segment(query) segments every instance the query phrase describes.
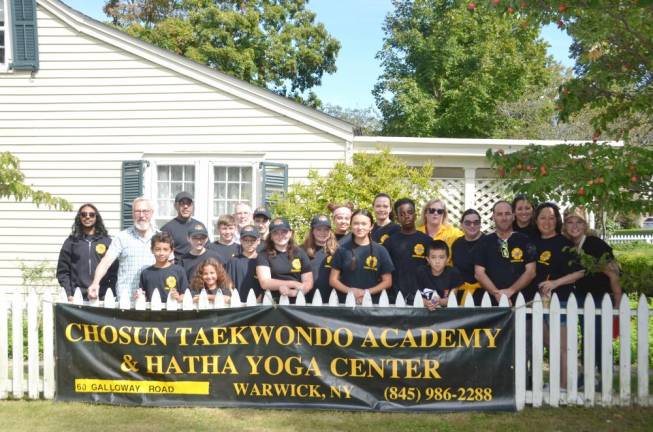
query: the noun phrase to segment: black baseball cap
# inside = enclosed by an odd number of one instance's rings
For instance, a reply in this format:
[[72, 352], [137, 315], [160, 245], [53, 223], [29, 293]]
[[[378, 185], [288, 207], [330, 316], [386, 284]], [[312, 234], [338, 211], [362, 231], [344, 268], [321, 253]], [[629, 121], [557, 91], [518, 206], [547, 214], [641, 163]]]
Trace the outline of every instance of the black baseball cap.
[[269, 231], [272, 232], [276, 230], [283, 229], [290, 231], [292, 229], [291, 228], [287, 220], [283, 218], [275, 218], [271, 223], [269, 227]]
[[259, 232], [257, 228], [255, 226], [251, 225], [245, 225], [240, 231], [240, 238], [247, 237], [259, 238]]
[[191, 201], [192, 203], [193, 199], [193, 195], [190, 193], [186, 191], [183, 191], [176, 194], [175, 199], [175, 203], [177, 203], [184, 199], [187, 199]]
[[194, 226], [189, 229], [188, 234], [189, 237], [197, 237], [201, 236], [208, 237], [208, 232], [206, 228], [203, 224], [195, 224]]
[[259, 207], [257, 208], [256, 208], [253, 214], [253, 217], [262, 216], [266, 217], [267, 219], [271, 219], [271, 215], [267, 208], [263, 207]]
[[311, 229], [318, 227], [323, 226], [330, 228], [331, 228], [331, 222], [329, 218], [327, 216], [323, 215], [317, 215], [312, 218], [311, 223], [310, 225]]

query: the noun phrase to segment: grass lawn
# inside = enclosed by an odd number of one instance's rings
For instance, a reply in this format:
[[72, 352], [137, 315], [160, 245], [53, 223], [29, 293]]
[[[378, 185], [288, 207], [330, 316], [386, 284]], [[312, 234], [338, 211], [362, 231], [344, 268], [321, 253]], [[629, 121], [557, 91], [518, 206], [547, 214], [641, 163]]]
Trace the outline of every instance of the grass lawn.
[[281, 431], [285, 432], [334, 431], [378, 432], [383, 431], [468, 431], [472, 432], [549, 431], [597, 432], [602, 431], [651, 431], [653, 427], [653, 407], [603, 408], [587, 409], [583, 408], [537, 409], [528, 408], [519, 413], [402, 414], [394, 413], [367, 413], [332, 411], [323, 411], [187, 408], [132, 408], [72, 403], [57, 403], [49, 401], [1, 401], [0, 406], [0, 428], [3, 432], [18, 431], [38, 432], [43, 431], [87, 432], [112, 431], [137, 431], [141, 432], [186, 431]]

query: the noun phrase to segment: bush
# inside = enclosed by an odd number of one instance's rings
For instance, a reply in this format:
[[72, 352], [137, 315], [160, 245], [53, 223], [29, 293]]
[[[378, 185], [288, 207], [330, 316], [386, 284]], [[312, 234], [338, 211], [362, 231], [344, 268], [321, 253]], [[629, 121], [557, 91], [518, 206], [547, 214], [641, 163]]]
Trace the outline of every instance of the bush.
[[615, 230], [611, 233], [614, 235], [653, 235], [653, 229], [631, 228], [633, 229], [621, 229]]
[[630, 293], [644, 294], [648, 297], [653, 297], [653, 245], [640, 242], [633, 242], [615, 245], [613, 247], [615, 255], [621, 267], [621, 282], [622, 288], [625, 292]]
[[429, 164], [419, 168], [408, 167], [405, 163], [393, 155], [387, 149], [377, 153], [355, 153], [351, 164], [339, 163], [325, 176], [321, 176], [313, 169], [309, 174], [308, 184], [295, 183], [291, 186], [286, 196], [273, 204], [273, 214], [286, 217], [295, 231], [295, 238], [301, 242], [308, 229], [311, 217], [318, 214], [328, 214], [327, 204], [352, 202], [356, 208], [372, 209], [372, 202], [375, 195], [382, 192], [386, 193], [393, 198], [409, 197], [415, 200], [418, 206], [429, 199], [438, 196], [438, 186], [432, 181], [433, 169]]

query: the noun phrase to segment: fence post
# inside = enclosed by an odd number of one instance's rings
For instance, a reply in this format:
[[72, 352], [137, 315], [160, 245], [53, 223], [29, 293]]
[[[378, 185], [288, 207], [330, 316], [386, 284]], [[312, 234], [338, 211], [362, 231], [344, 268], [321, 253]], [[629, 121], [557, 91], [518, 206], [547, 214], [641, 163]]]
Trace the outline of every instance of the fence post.
[[627, 295], [622, 295], [619, 306], [619, 326], [620, 348], [620, 369], [620, 377], [619, 381], [620, 397], [620, 404], [625, 407], [630, 403], [631, 395], [631, 364], [630, 311], [629, 300]]
[[643, 293], [640, 297], [637, 312], [637, 336], [638, 340], [637, 347], [638, 390], [638, 400], [639, 404], [645, 406], [649, 404], [649, 381], [648, 356], [650, 347], [648, 345], [648, 333], [649, 313], [648, 304], [646, 296]]
[[23, 394], [24, 364], [23, 366], [23, 315], [22, 311], [23, 307], [23, 294], [15, 290], [12, 301], [12, 355], [13, 365], [12, 394], [14, 398], [22, 398]]
[[543, 311], [542, 302], [539, 293], [535, 293], [532, 309], [532, 385], [532, 399], [533, 407], [538, 407], [542, 406], [543, 394], [542, 396], [543, 378]]
[[9, 369], [8, 346], [8, 331], [9, 327], [8, 318], [8, 313], [9, 303], [7, 300], [7, 294], [0, 294], [0, 399], [4, 399], [8, 396], [9, 382], [9, 377], [8, 373]]
[[561, 326], [560, 319], [560, 303], [557, 294], [553, 292], [549, 310], [549, 399], [549, 405], [553, 407], [559, 407], [561, 374], [561, 364], [560, 359], [561, 355], [560, 330]]
[[54, 325], [53, 302], [54, 298], [52, 290], [46, 289], [41, 298], [41, 310], [43, 314], [43, 399], [54, 399]]
[[602, 299], [601, 308], [601, 375], [602, 405], [607, 406], [612, 406], [612, 395], [613, 363], [613, 350], [612, 345], [613, 323], [613, 306], [610, 296], [606, 293]]
[[28, 397], [31, 399], [37, 399], [39, 396], [39, 382], [40, 378], [39, 369], [39, 352], [38, 348], [39, 344], [38, 329], [38, 298], [33, 288], [30, 288], [27, 300], [27, 319], [28, 342]]
[[578, 377], [578, 308], [575, 295], [571, 293], [568, 300], [566, 313], [567, 321], [567, 360], [568, 364], [567, 373], [567, 405], [576, 405], [578, 395], [577, 391], [578, 383], [577, 381]]
[[[519, 292], [515, 305], [515, 389], [516, 407], [518, 411], [523, 409], [525, 405], [526, 391], [526, 307], [523, 295]], [[466, 300], [472, 297], [468, 295]], [[464, 305], [467, 307], [467, 300]]]
[[594, 406], [595, 384], [595, 378], [594, 374], [595, 362], [595, 309], [592, 295], [587, 295], [584, 304], [584, 338], [583, 342], [584, 382], [584, 392], [585, 406]]

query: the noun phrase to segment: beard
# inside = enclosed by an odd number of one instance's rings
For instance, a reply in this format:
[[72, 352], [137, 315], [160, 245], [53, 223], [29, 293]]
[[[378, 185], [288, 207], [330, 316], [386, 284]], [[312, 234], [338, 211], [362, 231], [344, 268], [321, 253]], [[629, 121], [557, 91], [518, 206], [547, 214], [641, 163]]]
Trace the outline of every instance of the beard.
[[142, 231], [148, 231], [151, 226], [150, 222], [147, 222], [143, 221], [141, 222], [134, 222], [134, 226], [137, 230]]

